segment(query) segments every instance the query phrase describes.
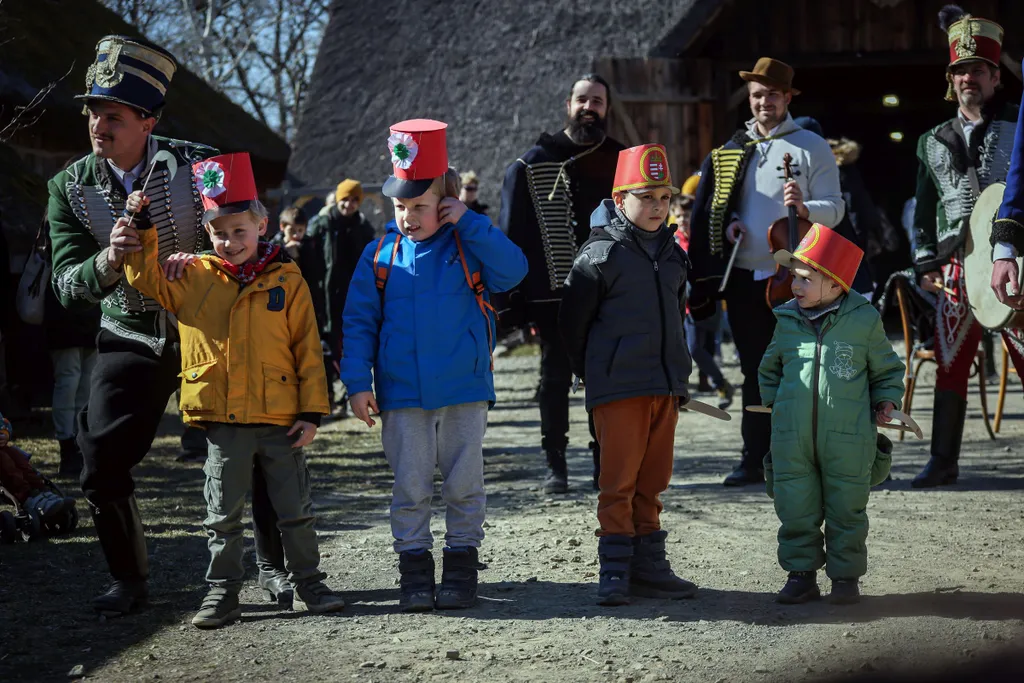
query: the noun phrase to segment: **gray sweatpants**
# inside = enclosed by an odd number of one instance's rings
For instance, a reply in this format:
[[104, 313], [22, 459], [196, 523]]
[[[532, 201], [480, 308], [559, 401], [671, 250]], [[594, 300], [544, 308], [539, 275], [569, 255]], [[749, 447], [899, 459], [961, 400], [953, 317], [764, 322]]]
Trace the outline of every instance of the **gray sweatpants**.
[[488, 407], [486, 401], [449, 406], [430, 411], [417, 408], [396, 409], [382, 412], [382, 446], [395, 477], [390, 515], [395, 552], [430, 549], [433, 543], [430, 525], [434, 471], [439, 467], [443, 479], [441, 495], [446, 504], [446, 544], [450, 547], [470, 546], [479, 547], [484, 536], [483, 527], [486, 500], [484, 488], [482, 443], [486, 427]]
[[294, 585], [324, 578], [318, 569], [320, 559], [314, 525], [315, 520], [310, 495], [310, 478], [302, 450], [290, 447], [298, 435], [287, 436], [288, 426], [245, 426], [209, 423], [207, 427], [208, 455], [204, 468], [207, 478], [204, 492], [209, 512], [204, 524], [209, 536], [208, 545], [211, 557], [206, 579], [209, 584], [238, 591], [244, 579], [243, 554], [243, 514], [246, 496], [251, 489], [254, 458], [258, 458], [267, 483], [267, 490], [278, 520], [289, 578]]

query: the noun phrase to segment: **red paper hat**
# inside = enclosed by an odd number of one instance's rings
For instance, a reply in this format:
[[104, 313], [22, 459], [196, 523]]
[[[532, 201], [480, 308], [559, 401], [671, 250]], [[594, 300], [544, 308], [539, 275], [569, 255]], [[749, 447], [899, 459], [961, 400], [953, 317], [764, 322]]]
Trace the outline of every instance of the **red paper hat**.
[[674, 193], [679, 191], [672, 186], [667, 155], [664, 146], [659, 144], [645, 144], [620, 151], [613, 183], [613, 192], [629, 191], [661, 187], [668, 187]]
[[863, 250], [827, 226], [815, 223], [801, 241], [795, 252], [791, 253], [785, 250], [777, 250], [774, 254], [775, 261], [785, 267], [790, 268], [793, 260], [799, 261], [836, 281], [848, 293], [863, 256]]
[[434, 179], [444, 175], [448, 169], [448, 159], [446, 143], [446, 123], [427, 119], [414, 119], [392, 125], [387, 143], [393, 167], [393, 174], [385, 183], [382, 189], [383, 195], [394, 198], [415, 198], [425, 193]]
[[192, 165], [192, 171], [196, 189], [201, 197], [205, 211], [202, 221], [207, 224], [217, 217], [247, 211], [258, 196], [248, 152], [215, 156]]

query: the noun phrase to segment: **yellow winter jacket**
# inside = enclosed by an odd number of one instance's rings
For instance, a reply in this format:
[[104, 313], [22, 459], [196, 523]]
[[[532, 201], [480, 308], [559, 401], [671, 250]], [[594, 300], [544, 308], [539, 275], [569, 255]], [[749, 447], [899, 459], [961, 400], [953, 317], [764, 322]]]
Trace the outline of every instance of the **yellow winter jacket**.
[[186, 423], [209, 421], [230, 424], [269, 424], [291, 426], [297, 418], [318, 422], [318, 416], [329, 412], [323, 356], [310, 291], [297, 266], [291, 262], [271, 262], [247, 287], [221, 268], [218, 256], [202, 255], [196, 263], [186, 269], [183, 279], [168, 281], [161, 272], [157, 231], [147, 229], [138, 231], [144, 250], [126, 255], [123, 265], [130, 285], [154, 299], [177, 317], [181, 341], [182, 377], [180, 406]]

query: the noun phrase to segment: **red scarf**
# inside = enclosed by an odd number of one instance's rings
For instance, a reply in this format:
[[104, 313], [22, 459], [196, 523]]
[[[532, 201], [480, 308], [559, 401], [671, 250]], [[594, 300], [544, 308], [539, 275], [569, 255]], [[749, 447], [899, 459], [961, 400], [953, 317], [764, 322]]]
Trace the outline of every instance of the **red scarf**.
[[253, 262], [246, 262], [239, 265], [234, 265], [221, 258], [221, 266], [244, 285], [250, 284], [263, 271], [266, 266], [278, 253], [280, 249], [278, 245], [260, 241], [257, 247], [257, 260]]

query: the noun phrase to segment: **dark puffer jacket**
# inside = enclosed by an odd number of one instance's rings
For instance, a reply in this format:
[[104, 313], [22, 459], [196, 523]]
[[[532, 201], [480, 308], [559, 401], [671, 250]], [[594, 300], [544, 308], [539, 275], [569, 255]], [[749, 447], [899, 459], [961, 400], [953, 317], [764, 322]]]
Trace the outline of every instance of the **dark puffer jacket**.
[[596, 405], [638, 396], [677, 395], [685, 400], [692, 363], [687, 348], [683, 326], [688, 259], [667, 228], [659, 232], [657, 249], [653, 258], [633, 231], [639, 230], [632, 226], [611, 200], [605, 200], [591, 216], [592, 235], [577, 256], [565, 286], [559, 316], [560, 329], [569, 355], [572, 371], [586, 381], [586, 406], [589, 411]]

